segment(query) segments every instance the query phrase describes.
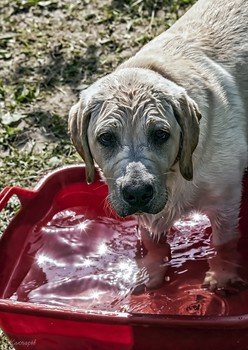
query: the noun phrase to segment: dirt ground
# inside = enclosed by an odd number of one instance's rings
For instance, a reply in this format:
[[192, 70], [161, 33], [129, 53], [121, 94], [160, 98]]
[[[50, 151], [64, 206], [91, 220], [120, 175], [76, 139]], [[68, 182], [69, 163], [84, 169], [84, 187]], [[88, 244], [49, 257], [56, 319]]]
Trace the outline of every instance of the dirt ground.
[[[194, 0], [60, 0], [0, 0], [0, 175], [0, 190], [7, 186], [33, 187], [37, 180], [49, 170], [65, 164], [81, 162], [70, 141], [67, 129], [67, 118], [69, 109], [78, 98], [79, 92], [98, 78], [112, 71], [118, 64], [132, 55], [143, 45], [155, 36], [165, 30], [193, 4]], [[11, 217], [18, 208], [17, 200], [11, 200], [8, 206], [0, 215], [0, 234], [4, 231]], [[13, 349], [3, 335], [0, 341], [0, 350]]]

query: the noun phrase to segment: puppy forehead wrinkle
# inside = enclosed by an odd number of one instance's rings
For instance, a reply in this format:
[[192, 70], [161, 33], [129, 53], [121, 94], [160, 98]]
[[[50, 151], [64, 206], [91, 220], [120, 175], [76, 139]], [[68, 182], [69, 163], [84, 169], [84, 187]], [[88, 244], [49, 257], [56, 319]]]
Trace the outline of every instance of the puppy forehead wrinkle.
[[130, 106], [130, 102], [136, 103], [148, 100], [155, 99], [156, 93], [157, 88], [154, 87], [154, 81], [152, 85], [148, 83], [147, 78], [141, 80], [142, 76], [135, 74], [136, 75], [130, 74], [130, 69], [123, 69], [109, 75], [102, 80], [102, 87], [99, 93], [103, 96], [110, 101], [116, 100], [116, 101], [120, 102], [125, 106]]
[[159, 115], [151, 115], [153, 116], [149, 116], [146, 121], [146, 125], [147, 127], [155, 125], [159, 125], [158, 124], [164, 127], [165, 128], [169, 129], [171, 127], [169, 122], [164, 116], [162, 117]]
[[96, 135], [102, 132], [112, 130], [112, 131], [117, 130], [121, 128], [123, 124], [120, 120], [117, 119], [112, 116], [110, 116], [110, 117], [103, 120], [102, 120], [95, 125], [95, 133]]
[[139, 103], [128, 106], [119, 102], [111, 101], [105, 101], [103, 106], [96, 107], [92, 112], [92, 120], [95, 125], [95, 132], [98, 133], [101, 129], [112, 128], [116, 130], [125, 127], [129, 125], [133, 127], [136, 123], [140, 129], [140, 120], [142, 119], [146, 120], [150, 115], [157, 115], [159, 114], [154, 105], [150, 103], [149, 98], [147, 101], [143, 101], [143, 100]]
[[117, 129], [123, 126], [124, 121], [123, 118], [123, 112], [121, 108], [117, 108], [117, 105], [112, 102], [107, 101], [103, 101], [105, 102], [101, 103], [92, 110], [92, 116], [91, 120], [94, 126], [95, 134], [97, 134], [102, 129]]
[[[155, 87], [149, 86], [142, 81], [136, 80], [126, 74], [126, 78], [116, 76], [114, 80], [107, 77], [99, 94], [99, 101], [93, 109], [94, 119], [98, 119], [97, 124], [102, 124], [102, 127], [107, 127], [116, 129], [124, 127], [128, 125], [132, 126], [139, 125], [141, 119], [144, 119], [143, 127], [147, 126], [146, 121], [151, 115], [154, 123], [160, 116], [164, 121], [169, 115], [173, 114], [171, 105], [168, 101], [173, 97], [166, 94], [165, 95]], [[97, 100], [96, 94], [93, 99]]]

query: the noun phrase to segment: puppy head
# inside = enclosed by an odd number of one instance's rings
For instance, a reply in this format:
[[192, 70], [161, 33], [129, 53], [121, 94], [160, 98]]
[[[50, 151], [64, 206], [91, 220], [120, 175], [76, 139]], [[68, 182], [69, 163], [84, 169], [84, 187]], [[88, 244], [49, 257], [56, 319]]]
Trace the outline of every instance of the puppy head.
[[94, 161], [98, 164], [109, 187], [109, 199], [112, 205], [120, 216], [125, 216], [137, 213], [157, 213], [163, 209], [168, 199], [169, 188], [167, 188], [168, 177], [174, 176], [172, 167], [178, 160], [181, 175], [187, 180], [192, 180], [193, 173], [192, 155], [198, 143], [200, 114], [194, 101], [186, 94], [185, 90], [154, 72], [139, 68], [123, 68], [99, 80], [81, 94], [80, 100], [71, 110], [69, 116], [69, 127], [72, 140], [77, 150], [84, 160], [86, 165], [86, 176], [89, 183], [94, 181]]

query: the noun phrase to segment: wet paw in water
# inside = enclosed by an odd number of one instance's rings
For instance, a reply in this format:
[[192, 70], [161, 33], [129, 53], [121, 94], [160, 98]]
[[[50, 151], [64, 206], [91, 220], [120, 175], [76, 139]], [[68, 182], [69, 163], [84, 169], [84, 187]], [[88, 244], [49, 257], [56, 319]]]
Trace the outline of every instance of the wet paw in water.
[[153, 289], [158, 288], [168, 279], [166, 275], [168, 262], [170, 258], [166, 257], [162, 260], [160, 259], [156, 260], [148, 254], [144, 258], [137, 261], [137, 263], [140, 268], [136, 276], [136, 284], [132, 292], [134, 294], [138, 294], [143, 292], [147, 289]]
[[208, 271], [206, 274], [203, 284], [203, 287], [206, 288], [211, 291], [216, 293], [216, 294], [225, 296], [237, 294], [238, 293], [242, 290], [248, 288], [248, 281], [235, 274], [234, 275], [226, 274], [222, 273], [220, 277], [215, 275], [217, 274], [216, 273], [212, 271]]
[[137, 259], [137, 264], [139, 268], [136, 278], [136, 285], [133, 291], [134, 294], [141, 293], [147, 289], [152, 289], [159, 288], [165, 281], [165, 277], [169, 262], [171, 257], [170, 246], [166, 241], [166, 237], [162, 233], [160, 239], [156, 240], [147, 228], [141, 227], [139, 230], [141, 237], [142, 242], [140, 247], [142, 252], [146, 252], [146, 254]]

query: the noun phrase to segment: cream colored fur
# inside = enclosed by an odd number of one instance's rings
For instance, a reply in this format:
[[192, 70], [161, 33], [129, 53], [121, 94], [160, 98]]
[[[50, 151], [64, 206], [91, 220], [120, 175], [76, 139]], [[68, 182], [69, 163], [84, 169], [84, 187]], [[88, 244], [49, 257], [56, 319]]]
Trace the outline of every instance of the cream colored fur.
[[[217, 252], [216, 259], [212, 260], [205, 282], [212, 289], [222, 287], [239, 280], [236, 268], [236, 244], [238, 237], [238, 219], [242, 188], [242, 177], [247, 166], [248, 74], [248, 5], [246, 0], [200, 0], [168, 30], [143, 47], [136, 55], [118, 67], [114, 72], [99, 80], [81, 94], [80, 102], [71, 109], [69, 123], [73, 142], [86, 163], [89, 183], [94, 180], [94, 160], [101, 169], [110, 189], [110, 202], [121, 216], [129, 215], [130, 211], [122, 197], [122, 188], [132, 181], [137, 184], [143, 181], [154, 186], [154, 195], [146, 212], [138, 213], [141, 224], [156, 236], [164, 234], [176, 220], [194, 210], [198, 210], [209, 216], [213, 232], [212, 241]], [[159, 148], [153, 147], [147, 136], [151, 125], [156, 124], [168, 129], [171, 138]], [[111, 152], [99, 144], [98, 135], [113, 130], [118, 141]], [[223, 248], [227, 253], [222, 259]], [[179, 144], [182, 132], [182, 145]]]

